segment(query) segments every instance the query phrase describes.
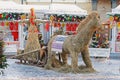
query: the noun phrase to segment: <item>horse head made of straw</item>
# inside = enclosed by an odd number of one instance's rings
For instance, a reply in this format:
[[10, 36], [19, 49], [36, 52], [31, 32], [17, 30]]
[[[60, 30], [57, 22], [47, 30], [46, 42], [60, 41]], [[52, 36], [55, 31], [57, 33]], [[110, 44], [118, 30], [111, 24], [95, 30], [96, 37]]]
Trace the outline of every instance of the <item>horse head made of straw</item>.
[[89, 14], [78, 26], [76, 30], [78, 34], [79, 31], [87, 26], [93, 27], [91, 29], [93, 30], [94, 27], [94, 30], [101, 30], [102, 32], [103, 28], [100, 20], [100, 16], [97, 12], [93, 12]]
[[90, 29], [94, 28], [96, 30], [101, 30], [102, 32], [103, 29], [100, 18], [100, 15], [96, 12], [92, 12], [88, 17], [92, 20], [90, 22], [92, 23], [90, 25], [93, 27]]

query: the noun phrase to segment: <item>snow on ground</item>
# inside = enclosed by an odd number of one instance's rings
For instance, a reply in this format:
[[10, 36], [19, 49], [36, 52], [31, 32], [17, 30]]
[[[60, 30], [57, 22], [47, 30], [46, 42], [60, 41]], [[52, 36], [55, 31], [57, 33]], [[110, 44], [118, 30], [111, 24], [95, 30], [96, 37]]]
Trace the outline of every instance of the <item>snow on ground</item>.
[[[77, 74], [69, 73], [61, 73], [50, 70], [45, 70], [44, 68], [33, 66], [20, 64], [14, 63], [17, 61], [19, 60], [13, 59], [7, 59], [7, 61], [9, 65], [4, 71], [4, 75], [0, 75], [0, 80], [120, 80], [120, 60], [111, 59], [107, 60], [103, 60], [97, 59], [92, 58], [92, 62], [94, 67], [97, 72], [93, 73], [81, 73]], [[81, 58], [79, 60], [79, 65], [84, 64]], [[68, 62], [70, 63], [70, 58]]]

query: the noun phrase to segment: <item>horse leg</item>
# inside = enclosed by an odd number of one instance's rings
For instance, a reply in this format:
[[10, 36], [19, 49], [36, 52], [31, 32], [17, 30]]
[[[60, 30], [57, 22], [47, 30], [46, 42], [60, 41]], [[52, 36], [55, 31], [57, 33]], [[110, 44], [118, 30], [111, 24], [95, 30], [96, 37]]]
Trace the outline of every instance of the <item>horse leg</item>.
[[61, 52], [61, 56], [63, 63], [63, 65], [67, 66], [68, 64], [67, 65], [68, 56], [64, 51], [62, 54]]
[[70, 51], [72, 62], [71, 60], [72, 71], [73, 73], [77, 73], [81, 71], [79, 70], [78, 65], [78, 53], [73, 51], [71, 53]]
[[42, 48], [41, 48], [38, 54], [38, 62], [37, 63], [38, 65], [42, 64], [42, 61], [44, 52]]
[[54, 53], [53, 53], [51, 58], [52, 62], [52, 67], [56, 68], [60, 68], [62, 65], [60, 61], [58, 61], [60, 60], [56, 58], [56, 54]]
[[84, 48], [83, 52], [82, 50], [81, 52], [82, 58], [84, 62], [86, 65], [86, 67], [91, 68], [92, 68], [92, 64], [90, 58], [88, 48]]
[[45, 66], [46, 69], [52, 69], [52, 56], [51, 45], [49, 43], [48, 48], [48, 57], [47, 62]]
[[42, 61], [42, 58], [44, 54], [44, 50], [42, 48], [40, 51], [40, 61]]
[[47, 62], [45, 66], [46, 69], [52, 69], [52, 58], [51, 60], [52, 57], [51, 52], [48, 52], [48, 57]]
[[48, 43], [48, 55], [47, 64], [45, 66], [46, 69], [52, 69], [52, 58], [51, 60], [52, 56], [52, 52], [51, 47], [52, 49], [52, 44], [53, 40], [57, 37], [55, 36], [53, 36]]

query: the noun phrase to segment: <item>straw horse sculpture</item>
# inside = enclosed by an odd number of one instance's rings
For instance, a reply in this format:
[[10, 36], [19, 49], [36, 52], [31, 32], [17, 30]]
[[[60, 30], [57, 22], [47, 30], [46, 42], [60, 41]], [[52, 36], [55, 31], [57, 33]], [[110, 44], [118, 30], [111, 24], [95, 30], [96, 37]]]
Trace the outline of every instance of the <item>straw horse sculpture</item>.
[[[81, 53], [82, 57], [83, 60], [86, 65], [86, 68], [88, 68], [92, 70], [94, 70], [90, 59], [89, 52], [88, 48], [89, 44], [90, 41], [94, 32], [98, 29], [102, 29], [102, 27], [100, 23], [100, 17], [97, 12], [93, 12], [85, 18], [79, 25], [77, 29], [77, 34], [75, 35], [69, 35], [65, 40], [62, 47], [62, 51], [61, 55], [62, 59], [62, 66], [67, 66], [68, 54], [70, 54], [71, 58], [71, 71], [76, 73], [80, 72], [80, 70], [78, 66], [78, 54]], [[48, 46], [48, 59], [47, 63], [45, 67], [47, 69], [52, 69], [58, 67], [58, 64], [55, 65], [55, 61], [53, 60], [58, 60], [53, 58], [55, 58], [53, 52], [51, 51], [51, 47], [53, 40], [57, 37], [55, 36], [49, 41]], [[60, 65], [59, 69], [61, 67]]]

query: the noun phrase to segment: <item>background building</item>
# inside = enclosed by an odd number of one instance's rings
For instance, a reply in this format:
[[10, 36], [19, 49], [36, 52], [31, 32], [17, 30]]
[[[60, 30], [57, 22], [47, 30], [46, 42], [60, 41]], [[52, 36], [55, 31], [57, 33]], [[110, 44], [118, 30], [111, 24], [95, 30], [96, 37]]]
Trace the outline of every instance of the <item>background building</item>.
[[107, 14], [107, 12], [111, 12], [112, 8], [114, 8], [118, 6], [120, 2], [120, 0], [91, 0], [92, 4], [91, 2], [92, 6], [92, 11], [98, 11], [102, 17], [101, 17], [104, 22], [107, 18], [106, 12]]

